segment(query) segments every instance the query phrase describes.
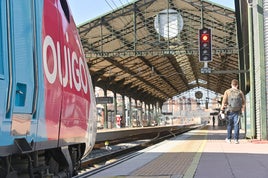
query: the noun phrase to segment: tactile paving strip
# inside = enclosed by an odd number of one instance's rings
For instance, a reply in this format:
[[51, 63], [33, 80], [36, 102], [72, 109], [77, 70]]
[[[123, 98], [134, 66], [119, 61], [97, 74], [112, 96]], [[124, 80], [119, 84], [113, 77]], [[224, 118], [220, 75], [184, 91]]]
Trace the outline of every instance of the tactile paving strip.
[[190, 174], [193, 175], [196, 167], [191, 165], [197, 165], [202, 151], [200, 149], [204, 143], [206, 139], [207, 134], [207, 130], [200, 130], [191, 133], [194, 134], [181, 144], [181, 140], [171, 140], [171, 143], [169, 151], [163, 154], [157, 158], [141, 168], [131, 173], [131, 175], [140, 176], [154, 176], [154, 177], [167, 175], [173, 178], [178, 178], [182, 177], [186, 174]]

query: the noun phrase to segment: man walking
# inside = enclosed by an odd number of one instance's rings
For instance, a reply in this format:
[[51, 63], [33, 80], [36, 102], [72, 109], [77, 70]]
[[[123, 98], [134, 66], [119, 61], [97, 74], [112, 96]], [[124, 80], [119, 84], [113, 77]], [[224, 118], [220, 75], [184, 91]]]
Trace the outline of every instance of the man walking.
[[245, 107], [245, 97], [242, 91], [238, 89], [238, 80], [234, 79], [231, 82], [231, 88], [225, 91], [222, 102], [221, 109], [221, 113], [225, 111], [227, 115], [227, 119], [228, 123], [227, 128], [227, 135], [226, 142], [231, 143], [232, 134], [232, 130], [234, 127], [234, 139], [236, 144], [238, 144], [239, 136], [239, 119], [240, 114], [244, 111]]

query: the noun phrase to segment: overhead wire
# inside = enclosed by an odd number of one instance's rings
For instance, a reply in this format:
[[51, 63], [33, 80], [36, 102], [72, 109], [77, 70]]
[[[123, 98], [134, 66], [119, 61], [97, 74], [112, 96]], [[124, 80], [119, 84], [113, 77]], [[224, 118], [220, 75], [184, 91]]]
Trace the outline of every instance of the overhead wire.
[[[114, 11], [116, 10], [113, 8], [115, 7], [117, 9], [119, 8], [115, 1], [114, 0], [110, 0], [111, 3], [110, 3], [106, 0], [105, 0], [109, 7]], [[133, 18], [132, 20], [132, 16], [130, 17], [121, 17], [123, 16], [119, 17], [119, 18], [125, 27], [126, 27], [126, 23], [124, 22], [132, 22]], [[143, 39], [145, 37], [149, 35], [145, 35], [143, 31], [141, 31], [137, 34], [136, 34], [139, 39]], [[120, 2], [123, 7], [126, 3], [125, 3], [121, 0], [118, 1]], [[130, 1], [126, 0], [127, 3], [130, 3], [128, 2]], [[115, 6], [113, 7], [112, 5], [110, 4], [112, 4]], [[146, 25], [146, 20], [143, 24], [145, 23]], [[141, 36], [138, 35], [143, 35]]]
[[[119, 18], [124, 26], [125, 27], [127, 26], [128, 22], [132, 22], [133, 20], [131, 15], [131, 17], [119, 16]], [[119, 9], [119, 7], [115, 2], [114, 0], [109, 0], [112, 2], [110, 3], [106, 0], [105, 0], [106, 2], [113, 11], [115, 11], [116, 8], [117, 9]], [[128, 2], [130, 1], [126, 0], [127, 3], [125, 3], [121, 0], [118, 1], [120, 2], [122, 6], [127, 5], [125, 4], [130, 3]], [[144, 36], [142, 37], [148, 36], [146, 35], [141, 31], [140, 34]], [[115, 8], [114, 10], [114, 8], [113, 8], [111, 4], [113, 4]], [[140, 37], [141, 39], [143, 38], [141, 37]], [[136, 35], [138, 35], [137, 33]]]
[[[116, 4], [114, 0], [110, 0], [111, 3], [110, 3], [106, 0], [105, 1], [112, 10], [112, 11], [116, 11], [114, 10], [119, 9], [119, 6]], [[118, 19], [122, 22], [123, 26], [124, 27], [128, 26], [126, 25], [128, 21], [126, 18], [125, 20], [123, 16], [123, 19], [122, 16], [119, 16]], [[122, 5], [123, 5], [121, 1], [120, 1]], [[113, 5], [114, 6], [111, 5], [112, 3]], [[122, 31], [121, 29], [120, 31]]]
[[[128, 23], [133, 21], [132, 16], [131, 17], [119, 16], [119, 18], [122, 23], [124, 27], [128, 27], [127, 26]], [[107, 1], [109, 0], [105, 0], [106, 4], [113, 10], [111, 11], [115, 11], [116, 9], [120, 9], [119, 8], [118, 4], [115, 3], [117, 2], [113, 0]], [[126, 0], [127, 3], [125, 3], [121, 0], [118, 1], [120, 2], [122, 6], [127, 5], [125, 4], [130, 3], [128, 2], [130, 1]], [[141, 35], [145, 36], [142, 31], [141, 30]], [[126, 29], [122, 29], [121, 31], [122, 31]], [[132, 41], [129, 43], [132, 44]], [[138, 35], [137, 33], [136, 35]]]

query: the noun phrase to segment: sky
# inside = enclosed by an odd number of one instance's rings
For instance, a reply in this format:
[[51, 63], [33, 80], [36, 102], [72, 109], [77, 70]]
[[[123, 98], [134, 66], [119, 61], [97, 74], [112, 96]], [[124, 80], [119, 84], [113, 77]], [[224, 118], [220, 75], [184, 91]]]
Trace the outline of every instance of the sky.
[[[69, 5], [73, 15], [75, 21], [77, 25], [81, 24], [87, 21], [95, 18], [112, 11], [117, 8], [129, 3], [133, 2], [133, 0], [68, 0]], [[234, 9], [234, 0], [209, 0], [212, 2], [225, 6], [229, 8]]]

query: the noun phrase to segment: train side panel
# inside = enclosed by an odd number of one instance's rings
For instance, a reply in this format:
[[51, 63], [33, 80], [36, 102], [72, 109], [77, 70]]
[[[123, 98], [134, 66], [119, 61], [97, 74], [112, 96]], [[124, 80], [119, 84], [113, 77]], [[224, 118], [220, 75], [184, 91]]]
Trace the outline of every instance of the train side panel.
[[14, 143], [14, 140], [22, 138], [28, 142], [33, 151], [51, 148], [55, 148], [67, 145], [84, 143], [86, 152], [90, 151], [94, 145], [96, 133], [96, 110], [94, 94], [90, 77], [78, 33], [66, 1], [54, 0], [37, 1], [31, 0], [17, 1], [13, 0], [9, 1], [0, 1], [1, 17], [0, 22], [1, 26], [0, 79], [0, 95], [1, 99], [0, 104], [0, 135], [1, 139], [0, 146], [0, 157], [20, 151]]
[[[4, 67], [3, 74], [3, 88], [1, 88], [3, 95], [3, 104], [1, 107], [1, 141], [0, 145], [12, 145], [14, 142], [14, 138], [27, 135], [27, 139], [29, 142], [34, 141], [36, 134], [37, 121], [32, 116], [35, 102], [34, 101], [36, 90], [36, 80], [35, 76], [36, 72], [35, 67], [36, 63], [35, 59], [34, 42], [34, 34], [33, 30], [35, 29], [33, 22], [34, 12], [32, 11], [32, 3], [29, 1], [21, 1], [17, 2], [13, 1], [1, 1], [1, 28], [2, 33], [1, 40], [2, 50], [2, 61]], [[24, 11], [24, 9], [29, 9], [29, 11]]]
[[82, 157], [87, 155], [92, 150], [96, 137], [96, 122], [97, 116], [94, 92], [89, 72], [80, 40], [72, 15], [66, 0], [1, 0], [0, 5], [0, 117], [0, 177], [69, 177], [76, 175], [81, 163]]
[[[94, 91], [91, 90], [92, 86], [84, 56], [75, 24], [69, 8], [65, 1], [52, 1], [49, 3], [45, 3], [43, 19], [43, 29], [50, 28], [47, 30], [43, 31], [43, 51], [43, 61], [52, 61], [51, 63], [47, 62], [44, 62], [44, 68], [50, 68], [50, 70], [45, 70], [44, 75], [46, 88], [50, 88], [52, 86], [51, 90], [56, 92], [58, 88], [54, 88], [54, 84], [62, 87], [61, 100], [57, 99], [57, 105], [62, 105], [61, 109], [59, 141], [59, 146], [63, 146], [72, 143], [88, 142], [89, 139], [88, 134], [88, 128], [91, 127], [94, 122], [90, 121], [96, 117], [90, 118], [90, 113], [94, 112], [95, 101], [92, 100]], [[48, 135], [48, 139], [52, 138], [53, 134], [50, 136], [50, 130], [54, 128], [53, 124], [55, 121], [47, 119]], [[46, 109], [46, 113], [52, 112], [50, 111], [56, 108], [50, 105], [50, 101], [47, 101]], [[48, 94], [52, 92], [47, 91], [46, 100], [54, 100], [53, 96]], [[90, 128], [91, 132], [96, 132], [96, 130]], [[94, 109], [90, 109], [92, 103], [93, 103], [92, 108]], [[51, 26], [47, 24], [56, 24]], [[58, 17], [56, 21], [54, 18]]]

